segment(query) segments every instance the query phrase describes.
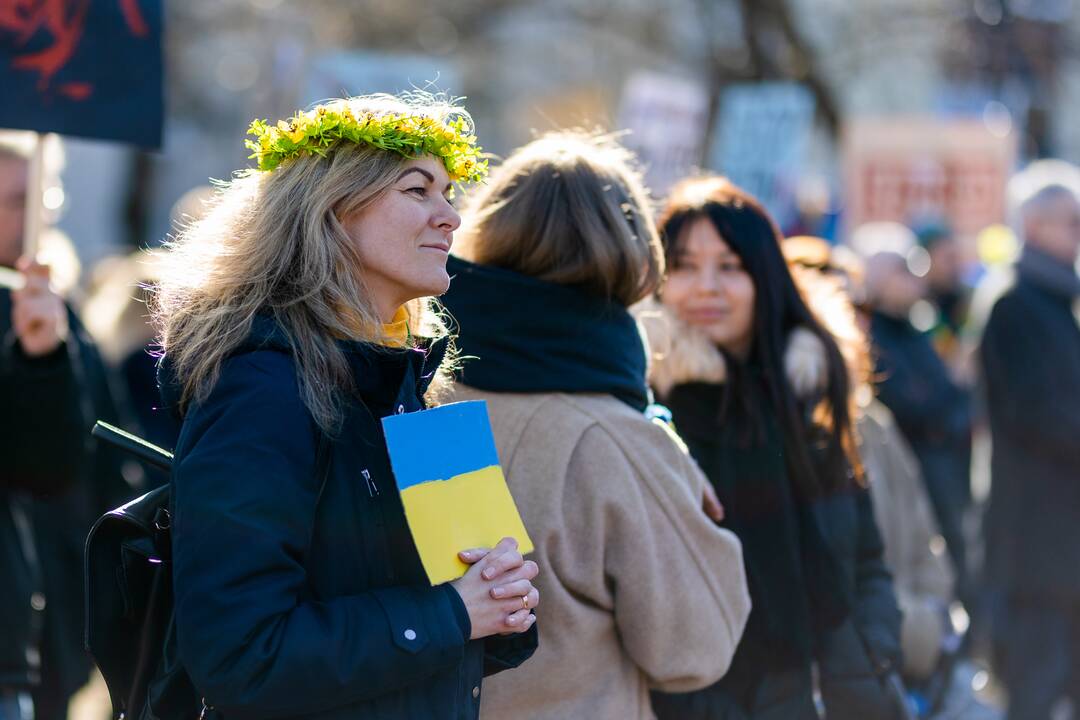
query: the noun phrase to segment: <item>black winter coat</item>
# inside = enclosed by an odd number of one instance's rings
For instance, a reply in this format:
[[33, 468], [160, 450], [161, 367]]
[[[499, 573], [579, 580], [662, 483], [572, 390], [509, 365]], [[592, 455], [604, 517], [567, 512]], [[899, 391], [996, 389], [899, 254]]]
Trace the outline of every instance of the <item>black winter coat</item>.
[[897, 423], [918, 459], [925, 484], [957, 575], [958, 588], [962, 597], [967, 597], [971, 590], [967, 572], [967, 553], [963, 525], [963, 514], [970, 501], [970, 472], [972, 411], [969, 393], [952, 380], [946, 366], [935, 350], [929, 336], [917, 330], [906, 320], [875, 313], [872, 317], [871, 332], [876, 355], [879, 398], [895, 416]]
[[[267, 318], [258, 318], [252, 337], [241, 353], [224, 362], [220, 378], [206, 401], [191, 406], [184, 419], [174, 461], [172, 539], [176, 645], [179, 661], [217, 716], [266, 720], [277, 718], [453, 719], [478, 717], [482, 676], [520, 665], [536, 648], [535, 626], [527, 635], [473, 642], [465, 605], [450, 585], [430, 587], [409, 533], [377, 417], [422, 409], [421, 398], [442, 355], [441, 345], [423, 350], [389, 350], [343, 341], [360, 397], [348, 402], [343, 426], [333, 438], [325, 487], [315, 471], [319, 432], [301, 400], [293, 358], [279, 329]], [[166, 388], [166, 404], [176, 406], [175, 388]]]
[[6, 458], [0, 476], [0, 614], [0, 687], [40, 688], [52, 702], [60, 704], [89, 678], [90, 662], [83, 648], [83, 546], [88, 529], [99, 514], [126, 501], [132, 493], [121, 475], [118, 453], [93, 445], [88, 431], [95, 418], [118, 422], [103, 363], [74, 313], [69, 313], [70, 334], [66, 343], [49, 357], [32, 359], [22, 355], [11, 327], [11, 295], [4, 289], [0, 294], [0, 456]]
[[995, 305], [984, 333], [980, 353], [993, 440], [991, 503], [986, 522], [988, 535], [987, 564], [992, 581], [1017, 595], [1064, 602], [1072, 607], [1080, 597], [1080, 489], [1080, 326], [1073, 310], [1073, 298], [1033, 282], [1022, 275]]
[[[754, 703], [768, 702], [759, 692], [765, 676], [789, 672], [809, 678], [811, 663], [839, 628], [855, 626], [862, 637], [845, 650], [856, 656], [843, 658], [844, 665], [868, 676], [876, 694], [875, 666], [899, 664], [899, 617], [891, 577], [883, 562], [883, 548], [868, 491], [856, 487], [820, 498], [802, 507], [802, 523], [817, 523], [833, 562], [793, 561], [785, 566], [780, 554], [808, 552], [805, 532], [801, 542], [783, 536], [797, 521], [799, 501], [762, 475], [761, 465], [785, 466], [775, 448], [756, 451], [740, 447], [746, 428], [726, 426], [720, 417], [725, 386], [696, 382], [675, 386], [663, 400], [669, 407], [676, 428], [713, 485], [725, 510], [724, 526], [733, 530], [743, 543], [753, 609], [730, 672], [712, 688], [684, 696], [657, 696], [655, 700], [660, 718], [741, 718]], [[782, 505], [790, 505], [791, 525], [778, 521]], [[807, 602], [812, 607], [804, 624], [791, 618], [807, 611]], [[825, 583], [814, 581], [827, 574], [833, 579]]]
[[947, 539], [952, 531], [951, 518], [966, 506], [970, 499], [969, 477], [972, 412], [970, 394], [953, 381], [945, 364], [934, 348], [929, 336], [917, 330], [906, 320], [875, 313], [871, 320], [871, 333], [877, 361], [875, 370], [879, 380], [877, 387], [880, 399], [890, 410], [919, 460], [923, 475]]

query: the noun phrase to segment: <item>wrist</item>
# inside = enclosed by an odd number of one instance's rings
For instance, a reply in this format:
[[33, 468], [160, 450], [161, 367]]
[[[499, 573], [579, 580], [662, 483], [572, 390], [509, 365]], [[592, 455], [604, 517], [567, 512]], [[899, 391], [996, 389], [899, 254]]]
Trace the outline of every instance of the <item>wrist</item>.
[[468, 609], [459, 593], [453, 583], [444, 583], [441, 587], [443, 588], [451, 605], [455, 619], [462, 634], [463, 642], [468, 642], [472, 637], [472, 624]]

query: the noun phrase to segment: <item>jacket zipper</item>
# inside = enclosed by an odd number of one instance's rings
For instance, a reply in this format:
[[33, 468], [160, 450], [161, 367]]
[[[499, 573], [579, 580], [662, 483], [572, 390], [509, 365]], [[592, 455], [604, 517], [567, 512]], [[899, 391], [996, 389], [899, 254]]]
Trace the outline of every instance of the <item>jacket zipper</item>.
[[383, 563], [388, 581], [393, 582], [395, 575], [392, 565], [389, 559], [389, 544], [386, 537], [386, 526], [384, 510], [384, 502], [376, 482], [367, 468], [360, 470], [364, 479], [368, 493], [374, 507], [374, 512], [378, 550], [384, 561]]
[[380, 495], [380, 492], [368, 469], [362, 469], [361, 473], [365, 480], [365, 481], [369, 495], [369, 497], [374, 498]]

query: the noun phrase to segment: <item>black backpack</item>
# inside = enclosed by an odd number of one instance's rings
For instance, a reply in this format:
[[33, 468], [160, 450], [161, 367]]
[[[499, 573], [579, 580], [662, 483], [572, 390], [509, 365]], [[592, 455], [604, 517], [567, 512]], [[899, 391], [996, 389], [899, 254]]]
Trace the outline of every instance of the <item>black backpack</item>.
[[[192, 720], [206, 717], [212, 709], [198, 693], [166, 643], [173, 616], [170, 517], [171, 484], [163, 485], [100, 517], [90, 530], [85, 549], [86, 616], [85, 646], [99, 668], [109, 690], [114, 720]], [[171, 471], [172, 454], [131, 434], [100, 421], [92, 429], [93, 436], [117, 446], [146, 463], [166, 471]], [[320, 432], [316, 469], [324, 487], [329, 467], [329, 443]]]

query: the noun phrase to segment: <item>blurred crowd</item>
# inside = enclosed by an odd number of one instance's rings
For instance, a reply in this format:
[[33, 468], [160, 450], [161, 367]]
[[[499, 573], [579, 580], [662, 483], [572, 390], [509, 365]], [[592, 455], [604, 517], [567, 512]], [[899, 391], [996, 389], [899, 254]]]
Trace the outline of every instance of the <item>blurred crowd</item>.
[[[789, 674], [777, 658], [796, 651], [811, 624], [830, 612], [832, 586], [853, 586], [839, 613], [872, 617], [826, 639], [815, 655], [818, 710], [845, 707], [852, 645], [897, 677], [911, 717], [1043, 719], [1069, 702], [1080, 711], [1080, 328], [1076, 304], [1080, 294], [1080, 170], [1062, 161], [1035, 161], [1010, 180], [1007, 199], [1018, 251], [1009, 262], [987, 267], [942, 217], [864, 224], [838, 244], [810, 235], [789, 235], [769, 254], [776, 226], [753, 197], [717, 178], [689, 179], [657, 202], [656, 230], [665, 243], [667, 276], [622, 294], [647, 338], [651, 390], [717, 492], [727, 526], [742, 540], [755, 612], [745, 633], [754, 651], [737, 654], [722, 689], [748, 708], [765, 702], [762, 687], [748, 685], [763, 662], [776, 684], [812, 682]], [[169, 450], [176, 446], [181, 419], [161, 407], [156, 376], [158, 355], [147, 307], [161, 249], [110, 258], [80, 274], [62, 237], [44, 241], [38, 258], [21, 257], [29, 159], [18, 137], [0, 140], [0, 264], [20, 274], [0, 296], [3, 471], [0, 490], [0, 718], [66, 719], [71, 696], [88, 682], [92, 667], [83, 648], [83, 542], [97, 516], [166, 481], [167, 477], [90, 440], [92, 421], [107, 420]], [[745, 489], [724, 484], [729, 476], [752, 477], [760, 492], [781, 492], [786, 469], [773, 467], [783, 453], [810, 478], [847, 477], [868, 490], [875, 529], [868, 537], [856, 494], [823, 510], [826, 539], [806, 537], [804, 520], [778, 519]], [[487, 361], [498, 353], [476, 336], [507, 331], [489, 309], [477, 312], [471, 293], [495, 292], [462, 266], [445, 304], [461, 326], [462, 351]], [[809, 398], [826, 398], [835, 434], [802, 439], [809, 451], [792, 449], [789, 416]], [[737, 716], [693, 714], [717, 697], [670, 682], [651, 701], [660, 718]], [[463, 261], [529, 273], [528, 261], [506, 250], [466, 243]], [[820, 545], [851, 547], [835, 568], [825, 557], [776, 568], [789, 529], [804, 556]], [[176, 207], [174, 222], [179, 229], [199, 218], [212, 190], [198, 187]], [[464, 385], [483, 389], [492, 365], [481, 362], [463, 374]], [[889, 627], [893, 602], [900, 610], [896, 640], [873, 637], [875, 623]], [[988, 493], [977, 492], [981, 452], [989, 452]], [[515, 689], [494, 684], [488, 698], [496, 706]], [[794, 487], [811, 498], [830, 490], [823, 479], [820, 487]], [[527, 524], [553, 522], [524, 508]], [[787, 715], [756, 712], [751, 717], [804, 717], [790, 707]], [[880, 541], [881, 567], [865, 562]], [[502, 211], [495, 184], [485, 201]], [[548, 154], [595, 152], [572, 145]], [[624, 212], [639, 199], [630, 192], [620, 206]], [[540, 388], [492, 386], [521, 393]], [[637, 221], [653, 223], [651, 207]]]

